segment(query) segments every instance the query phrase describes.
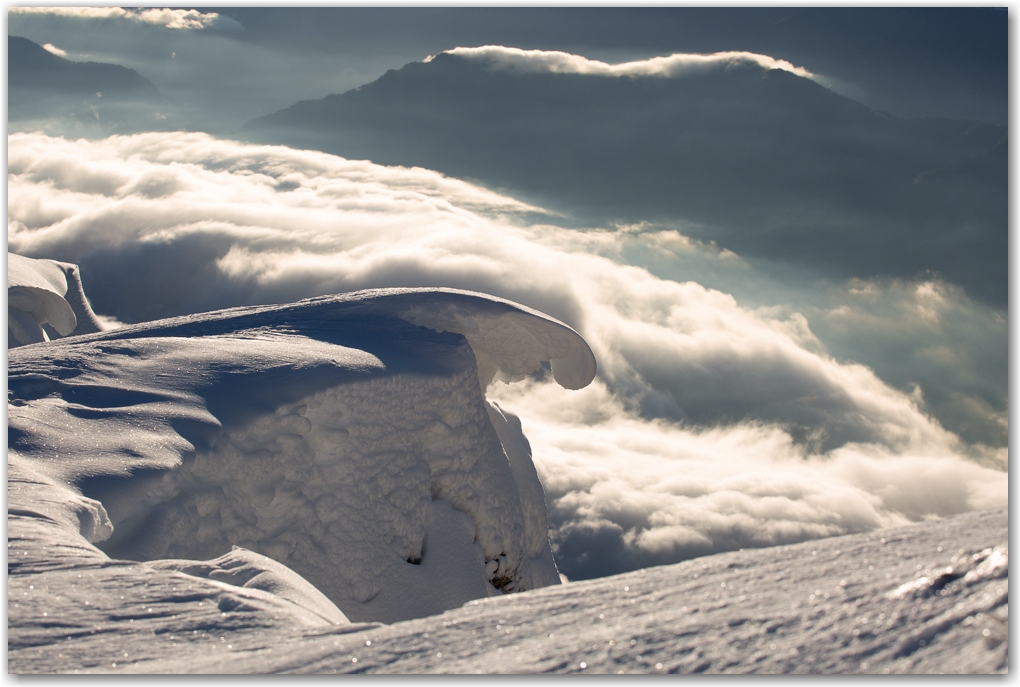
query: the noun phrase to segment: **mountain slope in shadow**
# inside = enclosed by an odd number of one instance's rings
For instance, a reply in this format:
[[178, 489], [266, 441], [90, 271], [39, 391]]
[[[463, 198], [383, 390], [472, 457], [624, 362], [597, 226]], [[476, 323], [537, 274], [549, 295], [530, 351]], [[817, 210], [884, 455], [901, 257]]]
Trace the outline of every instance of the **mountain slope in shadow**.
[[579, 224], [634, 221], [683, 222], [683, 232], [765, 262], [805, 266], [836, 277], [913, 276], [928, 270], [965, 287], [973, 296], [1001, 305], [1007, 301], [1007, 153], [1005, 126], [946, 119], [908, 120], [877, 112], [793, 73], [748, 64], [674, 78], [656, 76], [620, 77], [515, 70], [445, 52], [425, 63], [412, 63], [356, 90], [298, 104], [246, 124], [239, 133], [245, 139], [314, 149], [379, 163], [421, 166], [507, 190], [530, 201], [570, 214]]
[[153, 83], [134, 70], [115, 64], [91, 62], [75, 62], [56, 55], [30, 40], [15, 36], [8, 36], [8, 123], [10, 131], [42, 130], [48, 133], [84, 136], [100, 136], [149, 130], [169, 130], [172, 126], [170, 114], [171, 105]]

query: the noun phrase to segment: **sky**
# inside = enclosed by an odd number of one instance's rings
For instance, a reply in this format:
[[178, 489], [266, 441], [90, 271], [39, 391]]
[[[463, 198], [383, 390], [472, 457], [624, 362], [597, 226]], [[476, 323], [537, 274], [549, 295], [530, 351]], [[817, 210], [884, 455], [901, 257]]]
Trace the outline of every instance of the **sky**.
[[[391, 70], [458, 47], [489, 45], [567, 53], [570, 64], [641, 62], [674, 54], [736, 51], [757, 55], [755, 64], [785, 62], [788, 83], [837, 93], [898, 118], [968, 117], [999, 126], [1006, 122], [1006, 20], [1001, 10], [855, 8], [846, 10], [704, 9], [315, 9], [233, 8], [144, 12], [111, 8], [90, 14], [74, 8], [58, 12], [8, 12], [8, 29], [70, 59], [113, 62], [136, 70], [187, 113], [196, 131], [73, 140], [27, 131], [8, 136], [8, 244], [14, 252], [78, 263], [95, 311], [110, 321], [135, 322], [244, 304], [287, 302], [309, 296], [383, 286], [450, 286], [503, 296], [556, 317], [581, 332], [596, 354], [600, 374], [588, 389], [568, 393], [539, 374], [515, 386], [490, 386], [489, 397], [520, 416], [548, 496], [559, 568], [572, 578], [592, 577], [724, 550], [799, 541], [1000, 505], [1006, 501], [1008, 325], [1004, 299], [987, 298], [934, 271], [878, 269], [891, 251], [863, 251], [843, 274], [829, 273], [811, 251], [777, 260], [756, 249], [738, 222], [715, 236], [684, 217], [619, 220], [589, 212], [582, 202], [554, 208], [491, 182], [411, 167], [233, 140], [243, 123], [294, 104], [367, 85]], [[820, 206], [839, 235], [854, 236], [868, 213], [847, 209], [855, 221], [840, 229], [839, 200]], [[1004, 245], [1001, 227], [955, 226], [952, 239], [989, 236]], [[722, 68], [702, 76], [709, 90], [734, 72]], [[891, 247], [903, 251], [909, 237], [881, 228]], [[1002, 191], [979, 170], [966, 183]], [[991, 271], [978, 260], [966, 274]]]

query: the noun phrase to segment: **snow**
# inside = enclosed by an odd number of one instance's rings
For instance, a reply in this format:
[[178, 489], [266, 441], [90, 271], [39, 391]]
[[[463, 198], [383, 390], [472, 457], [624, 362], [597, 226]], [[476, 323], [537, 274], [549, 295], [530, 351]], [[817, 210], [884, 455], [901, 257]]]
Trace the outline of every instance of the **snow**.
[[[64, 526], [58, 540], [97, 544], [93, 555], [136, 561], [173, 560], [152, 569], [184, 571], [221, 582], [225, 569], [262, 570], [278, 581], [255, 589], [285, 589], [284, 600], [326, 618], [391, 622], [438, 613], [476, 598], [560, 583], [549, 545], [545, 497], [518, 419], [486, 403], [478, 377], [519, 378], [551, 359], [568, 385], [583, 386], [595, 376], [594, 357], [574, 330], [536, 312], [478, 294], [448, 290], [405, 289], [372, 291], [307, 300], [293, 305], [243, 308], [147, 324], [11, 350], [9, 368], [9, 461], [47, 485]], [[324, 612], [315, 611], [320, 593], [334, 606]], [[12, 488], [9, 499], [17, 508], [24, 487]], [[23, 509], [33, 517], [43, 516], [28, 502]]]
[[453, 286], [507, 297], [555, 316], [580, 331], [598, 358], [599, 378], [580, 391], [566, 391], [548, 376], [487, 388], [488, 398], [522, 419], [549, 502], [556, 564], [570, 579], [584, 579], [721, 552], [854, 533], [1004, 505], [1008, 497], [1006, 346], [1008, 335], [1006, 312], [982, 305], [951, 285], [929, 277], [894, 284], [868, 280], [790, 290], [744, 262], [659, 224], [566, 228], [564, 217], [531, 215], [508, 197], [422, 169], [395, 168], [276, 146], [259, 146], [175, 131], [86, 141], [27, 134], [10, 136], [9, 240], [15, 253], [81, 262], [90, 292], [103, 314], [134, 322], [240, 305], [292, 302], [301, 298], [382, 286]]
[[[1008, 568], [988, 561], [1008, 560], [1008, 515], [1005, 507], [897, 528], [772, 548], [726, 553], [619, 575], [473, 601], [439, 615], [390, 624], [316, 625], [222, 586], [214, 587], [197, 577], [156, 578], [153, 570], [127, 562], [83, 560], [70, 550], [49, 550], [51, 563], [47, 566], [33, 553], [33, 573], [17, 562], [25, 540], [12, 541], [9, 592], [9, 672], [269, 673], [273, 672], [486, 673], [979, 673], [1008, 671]], [[973, 576], [948, 579], [941, 574], [953, 559], [971, 561]], [[897, 597], [900, 586], [935, 575], [940, 583]]]
[[173, 570], [192, 576], [214, 580], [223, 583], [222, 587], [229, 592], [233, 586], [269, 592], [266, 596], [255, 596], [272, 602], [278, 599], [283, 599], [317, 615], [332, 624], [348, 624], [349, 620], [327, 597], [305, 580], [285, 566], [265, 556], [235, 546], [230, 552], [215, 559], [200, 562], [176, 559], [166, 559], [148, 562], [149, 566], [157, 570]]
[[[545, 496], [520, 419], [483, 395], [491, 380], [516, 381], [549, 365], [563, 387], [582, 388], [595, 378], [595, 360], [585, 341], [569, 327], [538, 312], [481, 294], [445, 289], [383, 289], [310, 299], [293, 304], [236, 308], [18, 346], [8, 351], [8, 657], [10, 673], [91, 672], [199, 673], [340, 672], [442, 673], [621, 672], [1005, 672], [1008, 667], [1008, 515], [1005, 507], [902, 527], [769, 548], [735, 551], [588, 581], [561, 584], [550, 546]], [[50, 261], [31, 261], [15, 285], [58, 295], [73, 273]]]
[[102, 329], [84, 294], [77, 266], [50, 260], [32, 259], [8, 252], [8, 348], [70, 335], [96, 332]]

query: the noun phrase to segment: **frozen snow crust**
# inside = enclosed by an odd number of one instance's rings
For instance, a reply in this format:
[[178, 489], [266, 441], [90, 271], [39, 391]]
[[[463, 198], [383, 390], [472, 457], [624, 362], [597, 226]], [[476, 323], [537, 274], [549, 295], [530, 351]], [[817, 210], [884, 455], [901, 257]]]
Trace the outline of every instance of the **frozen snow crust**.
[[386, 289], [312, 299], [289, 305], [238, 308], [31, 345], [9, 350], [9, 537], [75, 548], [99, 566], [120, 565], [122, 560], [159, 561], [143, 569], [143, 577], [188, 575], [192, 585], [232, 585], [232, 596], [268, 605], [304, 622], [394, 621], [438, 613], [478, 598], [559, 583], [549, 544], [545, 499], [518, 419], [484, 400], [483, 389], [491, 378], [520, 379], [550, 360], [554, 377], [569, 389], [585, 386], [595, 375], [595, 360], [582, 338], [564, 324], [513, 303], [469, 292], [429, 289]]
[[[198, 575], [154, 571], [146, 565], [102, 558], [81, 539], [57, 545], [41, 535], [53, 524], [44, 519], [10, 515], [8, 662], [10, 673], [604, 673], [1004, 673], [1008, 671], [1008, 509], [1004, 507], [896, 528], [782, 546], [712, 555], [666, 566], [473, 601], [439, 615], [391, 624], [331, 625], [274, 595], [275, 605], [254, 589], [213, 582]], [[220, 558], [208, 567], [234, 570]], [[35, 487], [40, 505], [47, 502], [41, 487]]]

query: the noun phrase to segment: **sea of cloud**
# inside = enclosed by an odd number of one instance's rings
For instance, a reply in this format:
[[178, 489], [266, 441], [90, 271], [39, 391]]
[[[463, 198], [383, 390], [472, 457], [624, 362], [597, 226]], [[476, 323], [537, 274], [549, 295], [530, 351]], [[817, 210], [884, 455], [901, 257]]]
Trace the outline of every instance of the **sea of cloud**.
[[[1005, 408], [983, 407], [977, 388], [1004, 369], [985, 370], [956, 350], [978, 328], [994, 343], [1005, 326], [998, 312], [970, 308], [965, 295], [940, 282], [851, 282], [824, 299], [749, 304], [724, 290], [728, 274], [750, 291], [754, 271], [733, 254], [687, 238], [680, 231], [630, 227], [581, 230], [558, 227], [555, 216], [488, 190], [423, 169], [394, 168], [283, 147], [244, 144], [195, 133], [153, 133], [88, 142], [21, 133], [9, 136], [8, 237], [11, 252], [77, 263], [96, 312], [129, 323], [243, 304], [286, 302], [309, 296], [381, 286], [448, 286], [492, 293], [544, 311], [576, 328], [590, 344], [600, 365], [597, 380], [585, 390], [568, 392], [539, 375], [519, 385], [491, 385], [488, 396], [520, 416], [548, 495], [560, 568], [570, 577], [590, 577], [717, 551], [798, 541], [1007, 503], [1007, 448], [986, 432], [966, 441], [932, 416], [922, 386], [881, 377], [867, 361], [868, 331], [886, 348], [899, 346], [915, 367], [960, 368], [954, 390], [973, 413], [1004, 429]], [[629, 259], [645, 250], [710, 276], [716, 286], [661, 276]]]

